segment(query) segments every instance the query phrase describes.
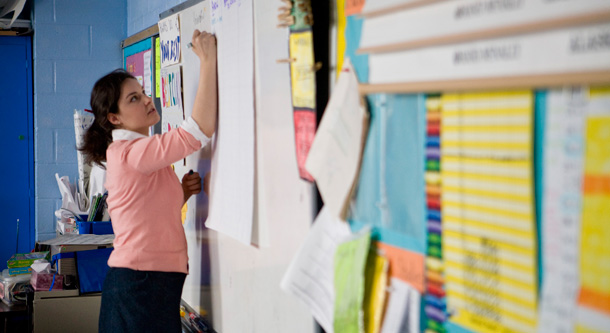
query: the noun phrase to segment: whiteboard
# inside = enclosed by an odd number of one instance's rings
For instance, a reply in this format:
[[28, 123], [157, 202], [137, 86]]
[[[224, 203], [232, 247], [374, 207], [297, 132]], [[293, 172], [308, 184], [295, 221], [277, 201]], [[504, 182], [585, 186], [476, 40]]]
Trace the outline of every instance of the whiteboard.
[[[266, 1], [253, 3], [254, 18], [255, 116], [255, 180], [254, 223], [260, 233], [259, 247], [250, 246], [215, 231], [205, 228], [204, 223], [207, 217], [208, 199], [204, 192], [190, 199], [184, 227], [189, 248], [189, 274], [185, 283], [182, 298], [196, 309], [208, 312], [209, 318], [218, 332], [315, 332], [316, 325], [308, 309], [296, 299], [280, 290], [280, 280], [304, 239], [315, 216], [315, 199], [313, 185], [300, 179], [296, 162], [293, 118], [292, 114], [289, 65], [276, 63], [277, 59], [288, 59], [288, 30], [276, 28], [277, 3]], [[188, 157], [185, 166], [180, 166], [181, 171], [191, 168], [198, 171], [202, 177], [210, 170], [211, 149], [205, 149]], [[186, 74], [192, 71], [188, 56], [183, 56], [183, 90], [185, 94], [185, 106], [191, 102], [188, 91], [192, 91], [192, 86], [197, 84], [196, 78]], [[186, 43], [190, 40], [193, 31], [183, 31], [182, 36]], [[186, 15], [199, 7], [194, 6], [179, 11]], [[203, 0], [205, 6], [210, 6], [209, 0]]]

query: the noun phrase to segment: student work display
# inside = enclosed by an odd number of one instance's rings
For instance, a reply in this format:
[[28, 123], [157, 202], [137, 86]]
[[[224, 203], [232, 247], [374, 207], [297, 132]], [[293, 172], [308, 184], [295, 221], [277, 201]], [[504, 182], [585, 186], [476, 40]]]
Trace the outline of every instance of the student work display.
[[[603, 280], [605, 263], [610, 259], [604, 240], [609, 239], [604, 221], [607, 216], [607, 163], [610, 153], [600, 141], [610, 130], [610, 89], [582, 87], [574, 90], [442, 93], [424, 96], [379, 94], [369, 97], [372, 122], [363, 156], [357, 191], [347, 218], [354, 234], [332, 232], [346, 223], [324, 207], [313, 227], [333, 225], [332, 229], [310, 234], [300, 256], [309, 256], [293, 263], [282, 283], [284, 290], [303, 300], [326, 331], [359, 332], [358, 326], [368, 332], [533, 332], [550, 327], [577, 327], [582, 330], [603, 328], [610, 318], [606, 302], [609, 285]], [[422, 166], [425, 157], [425, 166], [418, 174], [425, 186], [418, 186], [419, 192], [399, 196], [404, 186], [397, 187], [384, 180], [394, 169], [409, 170], [415, 162]], [[389, 164], [390, 154], [381, 159], [377, 150], [389, 152], [386, 140], [406, 132], [417, 133], [419, 149]], [[407, 118], [382, 117], [379, 111], [394, 104], [388, 114], [417, 114], [421, 109], [427, 122], [425, 133], [418, 131], [420, 123]], [[397, 216], [410, 200], [426, 208], [412, 218], [388, 219]], [[336, 298], [324, 304], [316, 294], [322, 279], [333, 276], [335, 285], [326, 280], [326, 290]], [[559, 184], [571, 181], [564, 193], [557, 192], [557, 187], [547, 175], [555, 175]], [[390, 100], [420, 98], [424, 103], [400, 104]], [[537, 178], [545, 178], [543, 194], [536, 197]], [[319, 260], [334, 253], [334, 262], [319, 266]], [[544, 205], [544, 214], [535, 214], [538, 200]], [[535, 119], [545, 114], [547, 122], [536, 125]], [[568, 179], [558, 179], [567, 168], [571, 168]], [[354, 303], [359, 304], [360, 317], [353, 314]], [[406, 176], [394, 174], [390, 178], [397, 182]], [[537, 141], [547, 143], [546, 147], [534, 147]], [[371, 244], [361, 241], [363, 234], [370, 238]], [[581, 105], [570, 104], [574, 98], [580, 98]], [[581, 122], [576, 121], [574, 112], [580, 112]], [[367, 259], [356, 256], [368, 251]], [[377, 164], [375, 168], [367, 167], [367, 163]], [[317, 246], [331, 252], [321, 253]], [[323, 245], [331, 239], [333, 246]], [[378, 213], [364, 214], [367, 209]], [[578, 91], [570, 98], [562, 97]]]
[[[337, 50], [339, 50], [336, 88], [333, 94], [363, 97], [363, 104], [369, 110], [368, 134], [362, 143], [360, 160], [347, 165], [338, 153], [324, 158], [315, 153], [311, 173], [319, 186], [325, 204], [281, 285], [290, 294], [303, 301], [326, 332], [610, 332], [610, 48], [597, 43], [608, 36], [610, 5], [604, 1], [409, 1], [409, 0], [337, 1]], [[316, 135], [312, 147], [339, 143], [328, 139], [327, 130], [340, 138], [352, 128], [327, 107], [321, 123], [334, 123], [332, 130], [325, 129], [325, 135]], [[346, 91], [341, 86], [346, 62], [359, 80], [359, 88]], [[346, 197], [332, 181], [342, 179], [341, 186], [345, 186], [345, 170], [359, 170]], [[360, 120], [356, 105], [340, 111]], [[346, 200], [347, 212], [335, 208]], [[319, 171], [325, 164], [327, 172], [322, 179]], [[340, 193], [326, 200], [324, 193]], [[337, 232], [349, 224], [350, 232]]]

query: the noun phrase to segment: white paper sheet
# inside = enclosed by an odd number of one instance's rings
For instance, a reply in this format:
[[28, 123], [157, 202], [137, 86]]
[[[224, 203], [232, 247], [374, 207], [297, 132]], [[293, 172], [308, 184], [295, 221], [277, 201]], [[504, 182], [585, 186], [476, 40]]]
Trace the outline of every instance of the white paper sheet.
[[391, 278], [391, 283], [388, 291], [390, 294], [388, 303], [386, 308], [381, 333], [419, 333], [420, 301], [421, 296], [418, 291], [399, 279], [395, 278]]
[[347, 223], [330, 215], [326, 207], [323, 207], [315, 221], [305, 241], [292, 261], [281, 282], [281, 288], [285, 291], [298, 298], [308, 306], [317, 322], [322, 326], [327, 333], [333, 333], [333, 316], [335, 303], [334, 282], [334, 255], [339, 244], [350, 236], [351, 232]]
[[587, 99], [588, 93], [587, 88], [568, 88], [561, 90], [550, 90], [547, 95], [544, 150], [544, 191], [542, 237], [544, 271], [541, 295], [538, 332], [562, 332], [573, 331], [576, 318], [576, 302], [579, 286], [578, 262], [581, 219], [584, 135], [584, 124], [588, 103]]
[[182, 59], [182, 65], [183, 71], [182, 76], [183, 82], [184, 110], [185, 118], [191, 115], [198, 86], [200, 70], [200, 61], [198, 57], [188, 46], [191, 41], [194, 30], [197, 29], [201, 31], [211, 32], [211, 10], [209, 4], [210, 1], [203, 1], [183, 11], [179, 14], [180, 18], [180, 22]]
[[184, 119], [181, 88], [181, 72], [179, 64], [161, 69], [161, 91], [162, 119], [162, 134], [172, 129], [178, 128]]
[[212, 161], [210, 211], [206, 226], [230, 236], [245, 244], [251, 244], [253, 216], [254, 184], [254, 105], [253, 66], [253, 19], [252, 2], [248, 0], [224, 1], [212, 0], [211, 4], [212, 12], [212, 29], [217, 38], [218, 82], [219, 107], [217, 137]]
[[171, 65], [179, 63], [181, 60], [181, 50], [180, 39], [181, 41], [179, 18], [178, 14], [174, 14], [158, 22], [161, 53], [161, 67], [164, 68]]
[[314, 178], [326, 207], [333, 216], [343, 217], [360, 163], [362, 148], [368, 122], [368, 115], [360, 103], [357, 78], [349, 58], [346, 58], [336, 86], [325, 111], [306, 161], [306, 168]]
[[[95, 118], [94, 114], [78, 110], [74, 110], [74, 122], [76, 146], [81, 147], [84, 141], [84, 135], [87, 130], [93, 123]], [[84, 194], [88, 192], [89, 177], [91, 165], [84, 163], [85, 157], [83, 152], [77, 150], [77, 158], [79, 178], [78, 180], [79, 188], [79, 192]], [[88, 204], [81, 205], [81, 210], [85, 210], [88, 208]]]
[[144, 52], [143, 57], [143, 62], [144, 62], [143, 66], [144, 74], [143, 72], [144, 78], [143, 76], [144, 86], [145, 92], [148, 97], [152, 96], [152, 75], [151, 60], [151, 56], [152, 52], [149, 50]]

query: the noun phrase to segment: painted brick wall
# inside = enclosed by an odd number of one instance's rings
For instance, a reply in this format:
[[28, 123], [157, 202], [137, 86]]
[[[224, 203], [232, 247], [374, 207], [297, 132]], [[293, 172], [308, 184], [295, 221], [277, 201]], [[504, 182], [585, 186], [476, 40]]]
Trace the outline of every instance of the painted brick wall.
[[36, 199], [35, 205], [36, 219], [36, 240], [43, 240], [55, 237], [55, 224], [54, 211], [61, 206], [61, 198], [54, 175], [69, 176], [73, 183], [78, 177], [73, 120], [73, 110], [88, 108], [91, 89], [97, 79], [114, 69], [122, 66], [122, 50], [119, 43], [127, 37], [127, 0], [36, 0], [33, 5], [32, 22], [35, 34], [33, 43], [35, 155]]
[[130, 36], [148, 28], [158, 22], [159, 14], [185, 1], [182, 0], [127, 0], [127, 34]]

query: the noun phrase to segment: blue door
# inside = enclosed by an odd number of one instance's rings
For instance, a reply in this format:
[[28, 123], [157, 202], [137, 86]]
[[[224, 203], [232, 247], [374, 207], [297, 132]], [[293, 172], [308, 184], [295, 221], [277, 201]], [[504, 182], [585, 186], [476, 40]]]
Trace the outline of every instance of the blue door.
[[0, 133], [0, 155], [2, 159], [0, 167], [0, 270], [8, 267], [6, 262], [14, 252], [28, 252], [32, 250], [34, 245], [34, 216], [33, 212], [34, 196], [33, 157], [33, 112], [31, 38], [27, 37], [0, 36], [0, 113], [2, 118]]

